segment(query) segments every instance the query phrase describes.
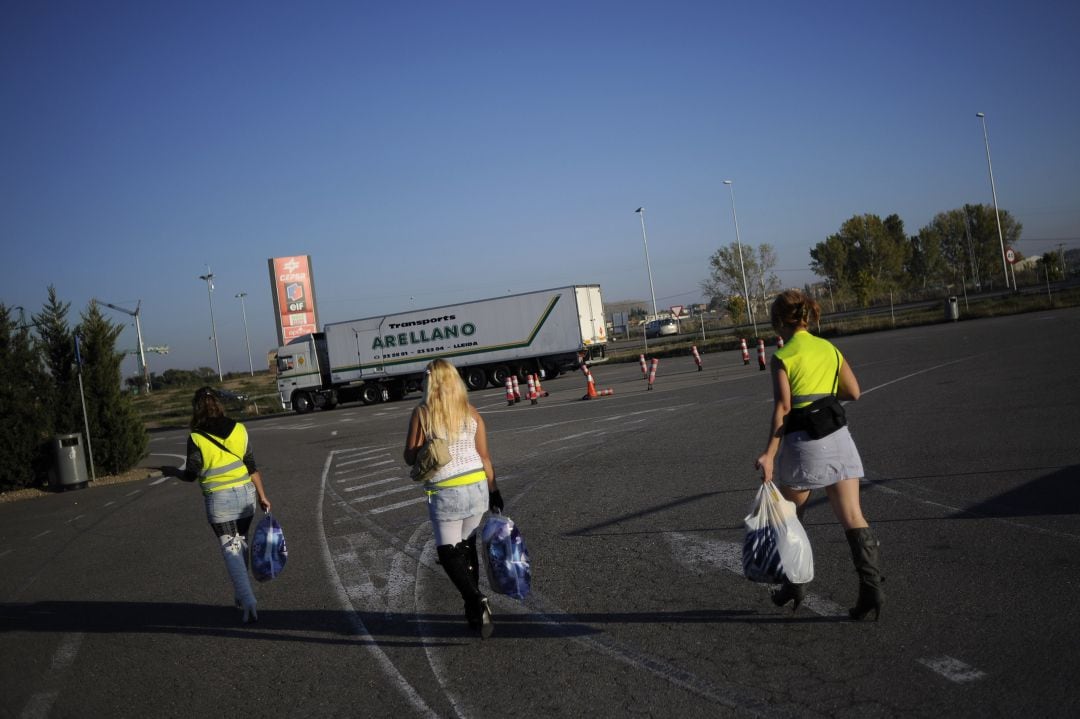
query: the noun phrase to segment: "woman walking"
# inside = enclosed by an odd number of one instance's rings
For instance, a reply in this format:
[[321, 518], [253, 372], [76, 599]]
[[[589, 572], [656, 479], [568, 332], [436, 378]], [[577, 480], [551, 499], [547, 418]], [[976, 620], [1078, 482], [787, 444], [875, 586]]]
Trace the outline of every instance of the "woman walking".
[[[864, 473], [861, 459], [844, 420], [825, 427], [814, 426], [806, 408], [814, 401], [833, 395], [839, 399], [854, 401], [860, 397], [860, 389], [854, 374], [837, 349], [829, 342], [810, 333], [807, 326], [820, 320], [820, 305], [799, 290], [788, 290], [777, 297], [771, 308], [772, 326], [786, 344], [773, 355], [771, 364], [774, 404], [766, 450], [756, 459], [756, 467], [762, 471], [762, 482], [775, 481], [782, 495], [796, 505], [800, 519], [811, 490], [824, 489], [834, 512], [844, 529], [859, 580], [857, 605], [848, 611], [852, 619], [862, 620], [872, 612], [877, 620], [885, 598], [882, 586], [884, 579], [880, 567], [879, 544], [862, 513], [859, 495], [859, 482]], [[805, 596], [806, 584], [793, 584], [785, 579], [780, 589], [773, 591], [772, 600], [778, 607], [792, 602], [795, 611]]]
[[466, 387], [455, 367], [446, 360], [438, 359], [428, 364], [423, 401], [412, 412], [404, 453], [405, 463], [414, 465], [418, 451], [429, 437], [447, 440], [451, 460], [424, 484], [439, 562], [463, 598], [467, 624], [486, 638], [490, 636], [494, 627], [489, 601], [479, 590], [479, 564], [476, 544], [478, 527], [485, 510], [503, 510], [503, 501], [496, 485], [495, 475], [489, 455], [484, 422], [475, 407], [468, 403]]
[[228, 573], [233, 585], [235, 606], [242, 610], [242, 622], [257, 621], [256, 602], [247, 569], [247, 534], [254, 514], [256, 499], [264, 511], [269, 512], [272, 505], [266, 496], [244, 425], [226, 417], [224, 408], [217, 393], [209, 386], [196, 391], [192, 401], [191, 433], [188, 438], [185, 470], [181, 477], [186, 481], [199, 481], [203, 494], [208, 521], [218, 539]]

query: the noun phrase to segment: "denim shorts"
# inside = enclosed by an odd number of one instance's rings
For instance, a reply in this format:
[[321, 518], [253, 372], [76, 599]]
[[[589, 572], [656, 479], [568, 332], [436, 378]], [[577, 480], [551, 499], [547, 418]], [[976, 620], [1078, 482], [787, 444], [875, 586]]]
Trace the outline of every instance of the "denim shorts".
[[213, 492], [204, 495], [205, 506], [208, 520], [210, 524], [218, 524], [253, 516], [255, 509], [256, 492], [253, 481], [244, 484]]
[[484, 513], [488, 507], [488, 486], [485, 479], [475, 483], [462, 486], [440, 489], [428, 498], [429, 516], [433, 522], [452, 520], [459, 520]]

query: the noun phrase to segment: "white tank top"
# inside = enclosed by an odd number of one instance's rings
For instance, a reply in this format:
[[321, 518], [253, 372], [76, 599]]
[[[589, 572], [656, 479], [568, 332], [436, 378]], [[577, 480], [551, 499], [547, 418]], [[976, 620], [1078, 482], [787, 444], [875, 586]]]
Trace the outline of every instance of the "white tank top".
[[470, 415], [466, 420], [456, 440], [449, 442], [450, 462], [440, 468], [436, 475], [428, 481], [434, 483], [470, 472], [483, 469], [483, 462], [476, 450], [475, 437], [478, 427], [476, 420]]

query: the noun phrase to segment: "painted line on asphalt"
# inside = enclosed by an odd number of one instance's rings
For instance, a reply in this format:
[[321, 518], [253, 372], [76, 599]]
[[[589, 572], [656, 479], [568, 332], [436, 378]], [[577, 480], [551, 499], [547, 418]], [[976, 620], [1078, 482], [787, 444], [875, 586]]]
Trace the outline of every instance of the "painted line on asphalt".
[[393, 477], [350, 487], [343, 488], [342, 492], [351, 492], [393, 482], [401, 481], [399, 477]]
[[50, 530], [46, 530], [36, 535], [31, 538], [31, 541], [36, 540], [45, 536], [51, 533], [52, 532], [51, 528]]
[[162, 477], [150, 483], [150, 486], [156, 486], [167, 481], [169, 477]]
[[440, 716], [428, 705], [381, 648], [370, 633], [358, 612], [354, 608], [342, 583], [329, 548], [328, 540], [326, 536], [323, 511], [329, 471], [334, 459], [333, 450], [327, 457], [320, 482], [316, 512], [317, 531], [320, 538], [321, 550], [324, 566], [333, 583], [340, 605], [347, 615], [355, 633], [362, 639], [366, 649], [373, 655], [380, 668], [389, 677], [391, 686], [400, 692], [420, 715], [436, 719]]
[[52, 658], [51, 667], [53, 671], [63, 671], [72, 665], [79, 651], [84, 637], [84, 633], [74, 633], [65, 636]]
[[20, 719], [47, 719], [51, 709], [59, 693], [58, 691], [36, 693], [32, 696], [20, 714]]
[[414, 486], [408, 485], [387, 490], [377, 493], [363, 496], [348, 500], [350, 504], [362, 503], [371, 500], [377, 499], [399, 493], [414, 490]]
[[367, 510], [367, 513], [372, 514], [379, 514], [427, 501], [427, 497], [419, 497], [408, 500]]
[[932, 658], [922, 658], [917, 661], [936, 673], [955, 683], [966, 683], [980, 680], [986, 678], [986, 673], [950, 656], [943, 656]]

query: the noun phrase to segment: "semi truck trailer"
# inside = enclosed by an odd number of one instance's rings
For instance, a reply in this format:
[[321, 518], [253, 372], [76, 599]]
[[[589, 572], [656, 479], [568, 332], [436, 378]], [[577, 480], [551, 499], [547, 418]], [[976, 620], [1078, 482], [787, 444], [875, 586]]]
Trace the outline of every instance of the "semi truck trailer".
[[533, 372], [549, 380], [578, 367], [582, 360], [594, 363], [606, 360], [606, 325], [599, 285], [576, 285], [327, 324], [323, 331], [299, 337], [277, 350], [277, 385], [282, 406], [300, 413], [333, 408], [341, 402], [358, 401], [369, 404], [400, 399], [421, 389], [427, 363], [443, 357], [456, 366], [470, 391], [503, 384], [510, 375], [524, 379]]

